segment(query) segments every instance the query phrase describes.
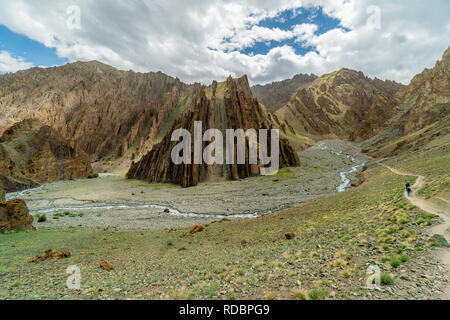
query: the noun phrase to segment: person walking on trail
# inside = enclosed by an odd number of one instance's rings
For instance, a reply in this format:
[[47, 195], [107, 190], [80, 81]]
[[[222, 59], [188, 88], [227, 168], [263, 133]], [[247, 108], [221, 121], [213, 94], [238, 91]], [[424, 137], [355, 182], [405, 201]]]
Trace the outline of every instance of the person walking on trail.
[[410, 197], [411, 193], [412, 189], [411, 191], [411, 185], [409, 181], [406, 183], [406, 188], [407, 196]]

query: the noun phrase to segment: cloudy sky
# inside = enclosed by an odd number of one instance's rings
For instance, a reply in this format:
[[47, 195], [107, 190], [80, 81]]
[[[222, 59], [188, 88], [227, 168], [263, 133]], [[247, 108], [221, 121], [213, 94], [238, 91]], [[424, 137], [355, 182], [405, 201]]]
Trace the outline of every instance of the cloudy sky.
[[362, 71], [372, 77], [395, 80], [405, 83], [426, 67], [432, 67], [450, 44], [450, 0], [444, 0], [235, 0], [95, 0], [1, 0], [0, 5], [0, 73], [11, 72], [35, 66], [53, 66], [75, 61], [97, 60], [125, 70], [146, 71], [161, 71], [187, 82], [209, 83], [214, 79], [223, 81], [228, 75], [237, 76], [247, 74], [252, 84], [269, 82], [289, 78], [298, 73], [314, 73], [319, 75], [345, 67]]

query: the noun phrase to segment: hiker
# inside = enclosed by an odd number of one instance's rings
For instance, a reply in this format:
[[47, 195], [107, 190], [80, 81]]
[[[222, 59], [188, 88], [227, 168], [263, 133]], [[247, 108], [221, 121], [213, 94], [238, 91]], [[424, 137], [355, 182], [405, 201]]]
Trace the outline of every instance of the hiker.
[[407, 196], [410, 197], [411, 193], [412, 189], [411, 191], [411, 185], [409, 181], [406, 183], [406, 188]]

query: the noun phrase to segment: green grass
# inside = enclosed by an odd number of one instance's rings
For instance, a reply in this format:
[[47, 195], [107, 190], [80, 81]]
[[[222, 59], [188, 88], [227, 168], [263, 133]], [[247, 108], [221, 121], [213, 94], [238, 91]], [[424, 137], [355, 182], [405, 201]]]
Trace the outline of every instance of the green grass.
[[53, 216], [56, 217], [60, 218], [63, 217], [72, 217], [70, 218], [83, 217], [84, 215], [84, 213], [75, 214], [70, 212], [71, 211], [66, 211], [64, 212], [59, 212], [54, 214]]
[[[429, 248], [420, 236], [424, 230], [424, 224], [415, 224], [420, 219], [434, 221], [418, 209], [408, 205], [403, 196], [404, 178], [373, 164], [369, 164], [367, 182], [360, 187], [309, 202], [294, 208], [253, 219], [225, 219], [209, 225], [204, 232], [189, 236], [189, 227], [172, 230], [112, 231], [79, 229], [47, 230], [0, 235], [0, 273], [5, 281], [0, 282], [0, 293], [5, 285], [9, 294], [0, 298], [15, 299], [35, 297], [48, 298], [64, 296], [70, 299], [126, 298], [149, 299], [185, 298], [194, 299], [264, 299], [267, 292], [274, 298], [323, 299], [332, 297], [337, 299], [362, 298], [361, 287], [365, 285], [367, 265], [374, 261], [380, 261], [381, 255], [398, 267], [390, 270], [394, 275], [401, 269], [413, 266], [418, 258], [427, 254]], [[80, 266], [83, 276], [82, 291], [76, 294], [65, 287], [67, 276], [65, 270], [69, 264]], [[54, 250], [69, 250], [72, 256], [68, 259], [47, 261], [28, 265], [26, 261], [50, 248]], [[98, 267], [101, 260], [106, 260], [114, 266], [114, 271], [106, 273]], [[393, 277], [382, 273], [382, 284], [389, 285], [394, 283]], [[293, 231], [297, 236], [288, 242], [284, 235]], [[300, 281], [304, 294], [296, 295]], [[388, 293], [377, 293], [383, 298], [392, 298]], [[248, 242], [245, 247], [241, 243], [244, 238]], [[17, 281], [20, 287], [10, 288]], [[336, 295], [330, 293], [327, 288], [332, 288]], [[65, 212], [60, 216], [71, 216]]]
[[308, 297], [312, 300], [322, 300], [326, 299], [329, 295], [329, 293], [327, 290], [321, 289], [313, 289], [308, 293]]
[[380, 281], [382, 285], [393, 285], [395, 282], [394, 278], [389, 275], [390, 274], [382, 273], [380, 276]]

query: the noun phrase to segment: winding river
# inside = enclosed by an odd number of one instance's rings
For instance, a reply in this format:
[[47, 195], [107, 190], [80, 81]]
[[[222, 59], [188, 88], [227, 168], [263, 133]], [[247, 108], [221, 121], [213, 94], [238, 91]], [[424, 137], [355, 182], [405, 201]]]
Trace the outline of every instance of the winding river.
[[[221, 219], [226, 218], [230, 219], [235, 218], [255, 218], [299, 205], [306, 201], [299, 201], [295, 203], [280, 204], [269, 210], [264, 210], [251, 213], [215, 214], [205, 214], [189, 212], [183, 212], [171, 207], [152, 203], [125, 203], [103, 202], [81, 201], [81, 203], [64, 205], [53, 205], [59, 199], [53, 199], [46, 209], [32, 210], [30, 213], [34, 215], [39, 214], [45, 214], [68, 211], [73, 212], [124, 210], [138, 210], [155, 209], [168, 215], [187, 218]], [[338, 172], [341, 182], [336, 188], [336, 192], [342, 192], [351, 187], [350, 175], [356, 173], [360, 168], [364, 166], [365, 161], [357, 158], [340, 150], [336, 150], [326, 145], [326, 142], [318, 142], [316, 147], [323, 151], [329, 152], [340, 157], [346, 157], [352, 164], [349, 170]], [[45, 188], [48, 184], [44, 184], [36, 188], [24, 190], [16, 193], [11, 193], [7, 194], [7, 199], [18, 198], [28, 195]], [[100, 178], [107, 177], [101, 173]]]

